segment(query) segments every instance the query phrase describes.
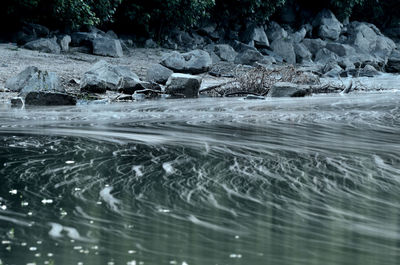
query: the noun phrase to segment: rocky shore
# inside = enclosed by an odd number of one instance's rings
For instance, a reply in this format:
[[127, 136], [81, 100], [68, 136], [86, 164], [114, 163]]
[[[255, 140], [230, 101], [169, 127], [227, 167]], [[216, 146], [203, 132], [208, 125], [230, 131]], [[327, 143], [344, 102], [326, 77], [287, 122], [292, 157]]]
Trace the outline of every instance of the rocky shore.
[[400, 45], [395, 35], [387, 36], [372, 24], [357, 21], [341, 23], [330, 10], [322, 10], [311, 22], [295, 29], [272, 21], [266, 25], [247, 25], [242, 29], [227, 32], [210, 23], [192, 32], [177, 31], [157, 44], [151, 39], [139, 40], [124, 36], [117, 36], [113, 31], [105, 32], [94, 28], [89, 32], [75, 32], [69, 35], [52, 32], [40, 25], [26, 24], [11, 42], [0, 44], [0, 101], [20, 105], [73, 105], [80, 101], [125, 101], [164, 97], [196, 97], [200, 95], [217, 96], [245, 96], [250, 95], [254, 98], [265, 96], [277, 97], [288, 96], [306, 96], [314, 93], [345, 92], [356, 90], [395, 89], [397, 81], [400, 70]]

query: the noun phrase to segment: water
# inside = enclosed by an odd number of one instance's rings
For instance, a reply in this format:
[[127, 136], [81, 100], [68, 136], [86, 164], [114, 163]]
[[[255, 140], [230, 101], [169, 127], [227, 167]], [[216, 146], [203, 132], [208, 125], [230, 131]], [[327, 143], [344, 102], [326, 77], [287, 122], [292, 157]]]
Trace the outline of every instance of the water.
[[0, 264], [177, 264], [181, 265], [230, 264], [276, 265], [303, 264], [350, 264], [400, 264], [400, 95], [397, 91], [388, 93], [324, 96], [306, 98], [248, 101], [240, 99], [213, 99], [153, 101], [120, 105], [104, 105], [18, 110], [3, 107], [0, 111]]

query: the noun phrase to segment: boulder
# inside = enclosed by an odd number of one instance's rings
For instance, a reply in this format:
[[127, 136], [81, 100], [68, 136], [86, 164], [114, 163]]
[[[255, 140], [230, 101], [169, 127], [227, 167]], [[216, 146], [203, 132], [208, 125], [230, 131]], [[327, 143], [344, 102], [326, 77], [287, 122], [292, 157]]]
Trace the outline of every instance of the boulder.
[[266, 34], [271, 43], [272, 42], [279, 39], [283, 39], [288, 37], [288, 33], [277, 23], [273, 21], [271, 22], [270, 22], [267, 28]]
[[295, 32], [290, 35], [290, 39], [295, 43], [299, 43], [303, 41], [306, 35], [307, 31], [305, 27], [302, 27], [299, 31]]
[[113, 39], [119, 39], [117, 34], [112, 30], [108, 30], [104, 35], [106, 37]]
[[331, 61], [326, 64], [323, 69], [324, 75], [326, 77], [339, 77], [343, 70], [335, 61]]
[[326, 45], [326, 49], [327, 49], [333, 52], [339, 56], [342, 57], [353, 55], [356, 53], [355, 49], [349, 45], [345, 44], [337, 43], [329, 43], [327, 44]]
[[58, 76], [52, 72], [42, 71], [37, 68], [33, 66], [29, 66], [24, 70], [16, 76], [11, 78], [7, 80], [4, 87], [14, 92], [19, 92], [21, 96], [25, 96], [28, 93], [34, 91], [63, 91], [59, 84]]
[[46, 106], [51, 106], [72, 105], [76, 105], [77, 101], [75, 97], [64, 93], [53, 92], [37, 91], [32, 91], [27, 94], [25, 98], [25, 105]]
[[93, 54], [97, 55], [113, 57], [122, 57], [123, 53], [121, 44], [119, 40], [102, 37], [98, 38], [95, 38], [92, 43], [93, 43]]
[[143, 82], [139, 79], [137, 75], [131, 71], [128, 67], [124, 66], [119, 66], [113, 65], [103, 60], [101, 60], [92, 66], [89, 71], [85, 73], [80, 86], [81, 91], [85, 92], [98, 93], [105, 93], [107, 90], [120, 91], [124, 92], [129, 91], [133, 93], [134, 91], [144, 89]]
[[57, 39], [47, 39], [44, 38], [36, 40], [26, 43], [23, 47], [27, 49], [34, 50], [42, 52], [59, 54], [61, 50], [61, 49], [56, 40]]
[[289, 40], [285, 39], [276, 39], [271, 43], [271, 47], [274, 53], [275, 53], [283, 58], [287, 63], [291, 64], [295, 64], [296, 62], [296, 55], [294, 49], [293, 43]]
[[359, 75], [361, 77], [374, 77], [380, 74], [379, 71], [378, 71], [371, 65], [366, 65], [365, 67], [360, 70]]
[[175, 96], [183, 96], [187, 98], [199, 97], [198, 96], [199, 91], [202, 81], [201, 77], [187, 74], [174, 73], [170, 77], [167, 82], [165, 92], [168, 94]]
[[59, 41], [60, 47], [61, 45], [61, 50], [64, 52], [68, 52], [69, 50], [69, 45], [71, 42], [71, 37], [68, 35], [66, 35], [62, 37]]
[[194, 74], [198, 74], [203, 73], [209, 71], [212, 64], [212, 60], [210, 56], [206, 51], [198, 50], [194, 50], [186, 53], [180, 53], [175, 51], [163, 57], [160, 63], [164, 66], [176, 72]]
[[158, 44], [152, 39], [147, 39], [145, 42], [144, 47], [147, 48], [157, 48], [158, 46]]
[[310, 90], [309, 86], [294, 84], [295, 83], [282, 82], [278, 82], [271, 87], [267, 95], [267, 97], [303, 97], [311, 94], [311, 90]]
[[[215, 44], [208, 44], [204, 49], [209, 53], [213, 60], [213, 63], [221, 60], [223, 61], [234, 62], [235, 58], [237, 55], [237, 53], [230, 45], [226, 44], [219, 44], [213, 45]], [[213, 58], [213, 56], [217, 56], [219, 58]]]
[[294, 46], [294, 50], [296, 57], [296, 62], [299, 63], [307, 62], [311, 62], [312, 55], [311, 53], [303, 43], [295, 43]]
[[394, 50], [391, 54], [388, 59], [388, 61], [386, 65], [386, 71], [390, 73], [400, 73], [400, 51], [396, 50]]
[[150, 67], [147, 71], [146, 80], [149, 82], [154, 82], [160, 84], [164, 84], [168, 81], [169, 77], [173, 74], [173, 71], [159, 64], [154, 64], [150, 66]]
[[21, 30], [17, 32], [15, 41], [20, 45], [24, 45], [28, 42], [35, 40], [39, 38], [47, 38], [50, 32], [48, 28], [38, 24], [28, 23], [24, 23]]
[[317, 27], [318, 29], [318, 36], [323, 39], [338, 40], [343, 26], [337, 19], [333, 13], [329, 10], [328, 9], [324, 9], [317, 15], [313, 23], [313, 27]]
[[263, 56], [260, 52], [253, 50], [246, 50], [243, 52], [239, 53], [236, 57], [234, 61], [235, 64], [249, 65], [253, 65], [254, 63], [262, 61], [264, 57]]
[[329, 50], [325, 48], [324, 48], [320, 50], [319, 50], [315, 56], [315, 58], [314, 62], [317, 63], [325, 65], [330, 62], [334, 61], [334, 62], [338, 61], [338, 57], [336, 54]]
[[304, 44], [314, 57], [316, 55], [318, 51], [326, 47], [327, 43], [324, 41], [320, 39], [313, 39], [305, 38], [302, 43]]
[[97, 38], [97, 34], [95, 33], [89, 32], [91, 33], [85, 32], [75, 32], [71, 34], [71, 46], [77, 47], [79, 46], [83, 46], [90, 47], [91, 50], [93, 46], [92, 43], [95, 38]]
[[269, 47], [269, 42], [266, 34], [263, 27], [252, 24], [253, 25], [248, 25], [245, 30], [240, 35], [240, 40], [244, 43], [248, 44], [248, 45], [262, 48]]
[[236, 51], [240, 53], [245, 51], [247, 50], [251, 50], [256, 51], [258, 50], [254, 47], [243, 43], [236, 40], [234, 40], [229, 43], [234, 49]]

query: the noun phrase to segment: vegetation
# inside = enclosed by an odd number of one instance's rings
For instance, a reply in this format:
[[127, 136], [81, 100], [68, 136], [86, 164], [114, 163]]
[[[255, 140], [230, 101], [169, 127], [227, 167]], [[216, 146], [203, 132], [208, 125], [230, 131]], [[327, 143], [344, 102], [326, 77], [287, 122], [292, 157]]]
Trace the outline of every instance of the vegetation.
[[241, 25], [249, 21], [260, 23], [264, 23], [285, 4], [294, 2], [303, 7], [317, 11], [322, 8], [330, 8], [342, 19], [351, 16], [360, 20], [365, 20], [385, 25], [398, 22], [400, 17], [400, 1], [396, 0], [332, 0], [326, 1], [298, 0], [148, 0], [144, 1], [140, 0], [3, 0], [0, 10], [0, 16], [6, 25], [17, 25], [24, 21], [39, 23], [59, 29], [76, 30], [90, 26], [107, 27], [114, 27], [119, 29], [146, 35], [161, 36], [173, 28], [178, 27], [182, 29], [196, 27], [204, 18], [208, 18], [224, 26]]

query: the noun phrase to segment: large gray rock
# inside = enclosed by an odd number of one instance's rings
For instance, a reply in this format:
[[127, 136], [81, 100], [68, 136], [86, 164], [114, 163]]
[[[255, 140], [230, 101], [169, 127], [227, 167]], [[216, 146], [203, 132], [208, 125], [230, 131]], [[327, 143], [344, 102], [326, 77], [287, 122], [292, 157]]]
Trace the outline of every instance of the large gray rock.
[[123, 53], [121, 44], [119, 40], [101, 37], [102, 38], [95, 38], [93, 41], [93, 54], [97, 55], [113, 57], [122, 57]]
[[77, 47], [79, 46], [83, 46], [90, 47], [92, 50], [92, 43], [95, 38], [97, 38], [98, 35], [96, 33], [88, 32], [75, 32], [71, 34], [71, 46]]
[[143, 89], [143, 82], [139, 79], [137, 75], [131, 71], [128, 67], [124, 66], [119, 66], [113, 65], [103, 60], [101, 60], [92, 66], [89, 71], [85, 73], [80, 85], [81, 91], [85, 92], [100, 93], [104, 93], [108, 90], [119, 91], [126, 92], [124, 91], [129, 91], [133, 93], [134, 91]]
[[49, 29], [41, 25], [30, 23], [24, 23], [21, 30], [17, 33], [15, 40], [18, 44], [19, 45], [23, 45], [27, 43], [28, 42], [35, 40], [39, 38], [47, 38], [50, 32]]
[[333, 61], [335, 62], [338, 61], [338, 57], [336, 54], [329, 50], [325, 48], [324, 48], [320, 50], [319, 50], [315, 56], [315, 60], [313, 60], [317, 63], [325, 65], [326, 64]]
[[194, 50], [186, 53], [180, 53], [175, 51], [163, 57], [160, 63], [164, 66], [176, 72], [194, 74], [198, 74], [203, 73], [209, 71], [212, 64], [212, 60], [210, 56], [206, 51], [198, 50]]
[[335, 61], [329, 61], [331, 62], [328, 62], [324, 65], [323, 70], [322, 68], [325, 77], [339, 77], [343, 70]]
[[271, 22], [270, 22], [267, 28], [266, 34], [271, 43], [272, 42], [279, 39], [284, 39], [288, 37], [288, 33], [277, 23], [273, 21]]
[[11, 78], [7, 80], [4, 87], [14, 92], [19, 92], [23, 96], [30, 92], [35, 91], [61, 91], [63, 90], [59, 84], [58, 76], [52, 72], [42, 71], [37, 68], [38, 67], [30, 66], [16, 76]]
[[278, 82], [271, 87], [267, 95], [267, 97], [303, 97], [307, 95], [310, 95], [311, 93], [309, 86], [294, 84], [295, 83], [282, 82]]
[[327, 43], [324, 41], [320, 39], [313, 39], [305, 38], [302, 43], [304, 44], [314, 57], [316, 55], [318, 51], [326, 47]]
[[294, 49], [293, 43], [289, 40], [285, 39], [277, 39], [272, 42], [271, 45], [273, 52], [282, 57], [287, 63], [291, 64], [295, 64], [296, 62], [296, 55]]
[[390, 39], [384, 36], [374, 25], [362, 22], [353, 22], [348, 25], [347, 33], [349, 36], [347, 42], [351, 45], [355, 47], [357, 51], [363, 53], [371, 55], [387, 60], [387, 59], [396, 47], [395, 43]]
[[389, 57], [388, 61], [386, 65], [386, 71], [390, 73], [400, 73], [400, 51], [396, 50], [394, 50]]
[[290, 35], [290, 39], [295, 43], [299, 43], [303, 41], [306, 35], [307, 31], [305, 27], [302, 27], [301, 29], [296, 32], [295, 32]]
[[311, 53], [303, 43], [295, 43], [294, 45], [294, 49], [296, 56], [296, 62], [299, 63], [311, 62], [312, 56], [312, 54]]
[[149, 82], [154, 82], [160, 84], [164, 84], [168, 81], [169, 77], [173, 74], [173, 71], [159, 64], [152, 64], [147, 71], [146, 80]]
[[252, 65], [256, 63], [257, 62], [261, 62], [264, 58], [264, 56], [259, 52], [255, 50], [246, 50], [243, 52], [239, 53], [236, 57], [234, 61], [235, 64], [250, 65]]
[[313, 23], [313, 27], [318, 27], [318, 36], [323, 39], [338, 40], [343, 26], [337, 19], [333, 13], [329, 10], [325, 9], [318, 14]]
[[351, 46], [346, 44], [336, 43], [328, 43], [327, 45], [326, 43], [326, 48], [341, 57], [350, 56], [355, 54], [356, 52], [356, 50]]
[[72, 105], [76, 105], [77, 101], [75, 97], [64, 93], [53, 92], [37, 91], [32, 91], [27, 94], [25, 98], [25, 105], [46, 106], [51, 106]]
[[[214, 55], [218, 57], [215, 61], [217, 61], [218, 63], [219, 60], [231, 62], [234, 62], [235, 58], [237, 55], [238, 54], [230, 45], [226, 44], [210, 44], [205, 47], [205, 49], [211, 56], [212, 57]], [[214, 59], [215, 58], [213, 58], [213, 63], [214, 61]]]
[[43, 38], [37, 40], [31, 41], [25, 44], [23, 47], [27, 49], [34, 50], [42, 52], [59, 54], [61, 50], [61, 49], [56, 40], [57, 39], [47, 39]]
[[246, 30], [240, 34], [240, 38], [242, 42], [252, 46], [263, 48], [269, 47], [269, 43], [268, 38], [262, 26], [250, 25], [248, 26], [247, 26]]
[[176, 96], [182, 96], [188, 98], [198, 97], [198, 95], [202, 80], [201, 77], [187, 74], [173, 73], [167, 81], [165, 93]]

